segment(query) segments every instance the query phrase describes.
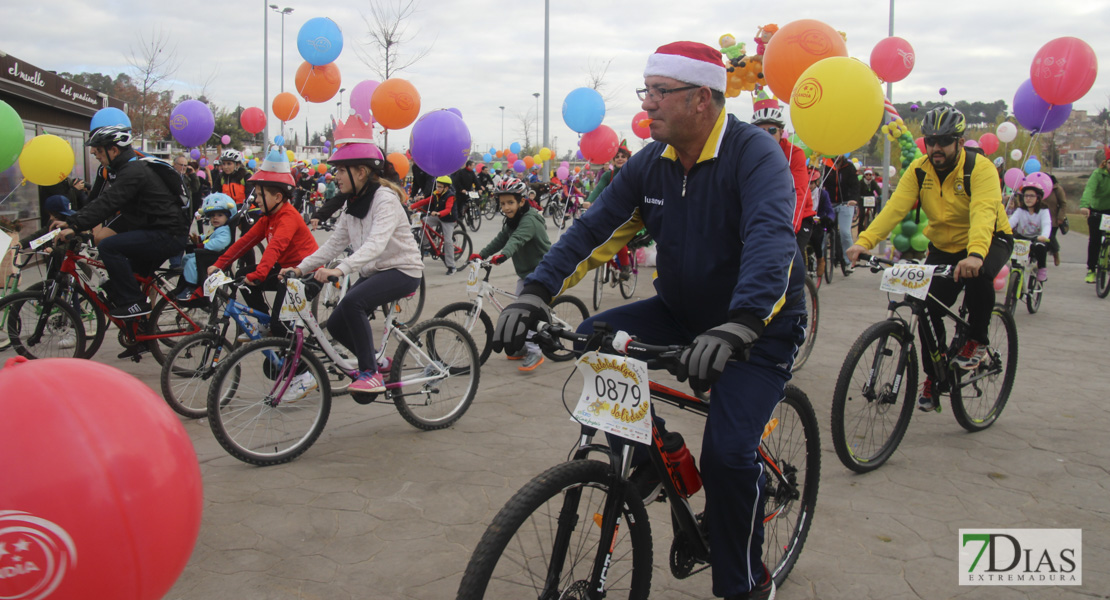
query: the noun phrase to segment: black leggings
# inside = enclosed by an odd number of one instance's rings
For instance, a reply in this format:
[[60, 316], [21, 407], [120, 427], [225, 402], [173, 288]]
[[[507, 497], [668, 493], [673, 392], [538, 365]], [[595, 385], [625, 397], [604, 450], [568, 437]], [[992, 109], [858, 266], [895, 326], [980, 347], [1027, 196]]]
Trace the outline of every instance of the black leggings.
[[1101, 211], [1091, 210], [1087, 219], [1089, 235], [1087, 258], [1087, 268], [1092, 271], [1096, 269], [1103, 236], [1104, 234], [1099, 227], [1101, 223], [1101, 216], [1108, 211]]
[[[929, 293], [946, 306], [952, 306], [961, 290], [965, 291], [964, 303], [968, 310], [967, 320], [970, 326], [969, 337], [983, 344], [989, 344], [988, 327], [995, 300], [994, 279], [1009, 260], [1013, 249], [1012, 235], [996, 233], [992, 241], [978, 276], [969, 279], [961, 278], [959, 282], [946, 278], [933, 278]], [[968, 256], [966, 250], [956, 253], [943, 252], [930, 244], [926, 264], [939, 265], [954, 265]], [[943, 309], [931, 297], [928, 302], [931, 316], [935, 331], [944, 333]], [[932, 361], [923, 359], [923, 365], [928, 376], [932, 377]], [[943, 352], [948, 342], [939, 338], [938, 343]], [[919, 326], [923, 328], [927, 325], [922, 321]]]
[[360, 279], [350, 287], [327, 321], [327, 329], [333, 337], [356, 355], [359, 371], [377, 371], [377, 366], [373, 342], [373, 332], [367, 316], [376, 308], [405, 297], [418, 289], [420, 279], [409, 276], [397, 270], [385, 270]]

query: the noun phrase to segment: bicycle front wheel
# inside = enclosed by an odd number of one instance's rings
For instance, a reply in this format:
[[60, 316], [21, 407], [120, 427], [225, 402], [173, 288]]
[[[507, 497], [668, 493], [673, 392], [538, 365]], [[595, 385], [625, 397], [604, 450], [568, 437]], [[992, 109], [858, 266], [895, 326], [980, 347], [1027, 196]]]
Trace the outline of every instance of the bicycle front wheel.
[[339, 281], [325, 283], [318, 294], [313, 298], [311, 306], [311, 312], [321, 326], [325, 328], [328, 319], [334, 311], [340, 301], [345, 297], [350, 285], [350, 275], [340, 276]]
[[1110, 291], [1110, 244], [1106, 243], [1104, 238], [1104, 242], [1101, 248], [1098, 262], [1096, 266], [1096, 293], [1099, 298], [1106, 298]]
[[[552, 313], [558, 324], [572, 331], [576, 331], [578, 326], [590, 316], [585, 303], [575, 296], [558, 296], [551, 303]], [[576, 354], [569, 348], [551, 349], [543, 354], [557, 362], [561, 362], [577, 358]]]
[[219, 444], [234, 457], [250, 464], [265, 466], [289, 462], [306, 451], [321, 434], [330, 414], [330, 383], [323, 364], [315, 355], [302, 348], [299, 361], [295, 361], [295, 347], [289, 339], [272, 337], [257, 340], [242, 346], [222, 361], [209, 388], [207, 410], [210, 426]]
[[402, 417], [413, 426], [425, 430], [435, 430], [448, 427], [460, 418], [470, 406], [477, 392], [480, 375], [479, 355], [473, 340], [463, 327], [456, 322], [445, 319], [432, 319], [418, 324], [405, 334], [412, 343], [401, 342], [394, 357], [387, 383], [395, 385], [390, 390], [391, 397]]
[[553, 200], [549, 203], [552, 206], [551, 217], [554, 224], [557, 228], [562, 229], [565, 227], [566, 207], [562, 201]]
[[976, 432], [988, 428], [997, 420], [1006, 404], [1014, 381], [1018, 359], [1018, 342], [1016, 326], [1012, 316], [1001, 306], [996, 305], [992, 312], [988, 332], [990, 343], [987, 359], [972, 371], [953, 370], [955, 376], [951, 401], [954, 414], [958, 423], [969, 432]]
[[484, 365], [492, 352], [492, 343], [494, 328], [491, 318], [484, 310], [479, 310], [477, 304], [470, 302], [457, 302], [448, 305], [438, 311], [433, 318], [442, 319], [447, 319], [460, 324], [471, 336], [479, 352], [479, 363]]
[[0, 300], [0, 315], [5, 315], [5, 333], [12, 349], [19, 355], [29, 359], [48, 358], [81, 358], [85, 356], [86, 338], [84, 326], [80, 316], [69, 303], [59, 300], [52, 301], [48, 310], [44, 308], [42, 291], [26, 291], [9, 295]]
[[165, 297], [161, 297], [154, 305], [148, 318], [149, 335], [164, 334], [173, 334], [169, 337], [158, 338], [147, 342], [151, 354], [160, 365], [164, 365], [167, 352], [186, 336], [199, 333], [208, 316], [206, 308], [181, 308], [171, 302]]
[[592, 580], [602, 541], [601, 519], [610, 503], [619, 502], [620, 519], [609, 545], [610, 557], [605, 573], [604, 590], [598, 597], [640, 599], [648, 597], [652, 572], [652, 541], [647, 512], [632, 485], [626, 486], [624, 499], [612, 497], [613, 474], [607, 464], [592, 460], [577, 460], [557, 465], [533, 479], [514, 495], [495, 517], [472, 554], [459, 587], [457, 600], [516, 598], [586, 598], [599, 588], [599, 582]]
[[819, 314], [819, 300], [817, 287], [812, 278], [807, 276], [804, 281], [804, 293], [807, 312], [807, 322], [805, 339], [799, 348], [798, 353], [793, 364], [792, 371], [799, 371], [804, 365], [811, 353], [817, 337]]
[[1030, 280], [1028, 293], [1026, 297], [1026, 303], [1027, 309], [1030, 314], [1034, 314], [1038, 311], [1041, 304], [1044, 282], [1040, 281], [1033, 276]]
[[782, 585], [799, 557], [813, 520], [820, 475], [820, 430], [813, 407], [805, 393], [794, 385], [787, 385], [785, 391], [785, 397], [776, 408], [765, 430], [759, 452], [766, 468], [763, 498], [764, 560], [778, 586]]
[[1012, 316], [1015, 314], [1017, 304], [1020, 302], [1022, 277], [1020, 273], [1016, 270], [1011, 270], [1007, 287], [1007, 294], [1004, 305], [1005, 310]]
[[[229, 341], [210, 331], [205, 331], [184, 338], [170, 350], [162, 367], [160, 375], [161, 388], [165, 400], [174, 411], [187, 418], [196, 419], [206, 416], [207, 406], [208, 386], [218, 367], [220, 360], [232, 352], [233, 346]], [[226, 395], [233, 396], [238, 384], [239, 370], [235, 369], [229, 376], [230, 380]]]
[[[838, 377], [832, 401], [831, 424], [833, 444], [839, 459], [848, 468], [858, 473], [869, 472], [881, 466], [894, 452], [907, 430], [914, 407], [918, 373], [917, 356], [912, 337], [900, 321], [886, 320], [872, 325], [858, 338], [849, 351]], [[904, 353], [907, 360], [900, 370], [899, 363]]]

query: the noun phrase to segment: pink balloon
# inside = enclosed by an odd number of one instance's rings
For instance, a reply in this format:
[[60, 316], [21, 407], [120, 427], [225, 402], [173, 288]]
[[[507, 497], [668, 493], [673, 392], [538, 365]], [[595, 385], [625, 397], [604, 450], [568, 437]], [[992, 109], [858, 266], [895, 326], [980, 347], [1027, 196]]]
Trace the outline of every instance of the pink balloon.
[[979, 139], [979, 146], [987, 156], [997, 152], [1000, 142], [997, 136], [993, 133], [988, 133], [983, 134]]
[[970, 140], [966, 140], [964, 145], [965, 147], [976, 148], [980, 148], [979, 144], [976, 140], [972, 140], [968, 139]]
[[[365, 80], [355, 85], [350, 94], [350, 106], [365, 122], [372, 123], [372, 118], [370, 106], [371, 98], [379, 83], [378, 81], [370, 80]], [[341, 118], [345, 119], [347, 115], [341, 115]]]
[[879, 42], [872, 51], [870, 58], [870, 66], [880, 78], [887, 82], [899, 82], [909, 75], [915, 65], [915, 56], [912, 46], [905, 39], [898, 37], [887, 37]]
[[1004, 181], [1007, 186], [1012, 189], [1017, 189], [1018, 184], [1024, 179], [1024, 172], [1019, 168], [1014, 167], [1007, 170], [1004, 175]]
[[1009, 264], [1003, 266], [999, 273], [994, 280], [993, 284], [996, 291], [1001, 291], [1005, 289], [1009, 273]]
[[1052, 193], [1053, 187], [1052, 181], [1048, 174], [1041, 172], [1035, 172], [1026, 176], [1020, 185], [1024, 186], [1030, 183], [1037, 183], [1043, 188], [1045, 196], [1047, 196]]
[[223, 135], [221, 138], [221, 144], [226, 146], [230, 144], [231, 143], [231, 139], [229, 135]]
[[593, 164], [604, 164], [611, 160], [618, 150], [619, 144], [618, 136], [612, 129], [605, 125], [600, 125], [595, 129], [583, 135], [580, 142], [580, 148], [585, 157]]
[[1097, 58], [1093, 50], [1086, 42], [1074, 37], [1061, 37], [1046, 43], [1035, 55], [1030, 72], [1034, 90], [1039, 97], [1051, 104], [1057, 105], [1070, 104], [1082, 98], [1091, 88], [1097, 75]]

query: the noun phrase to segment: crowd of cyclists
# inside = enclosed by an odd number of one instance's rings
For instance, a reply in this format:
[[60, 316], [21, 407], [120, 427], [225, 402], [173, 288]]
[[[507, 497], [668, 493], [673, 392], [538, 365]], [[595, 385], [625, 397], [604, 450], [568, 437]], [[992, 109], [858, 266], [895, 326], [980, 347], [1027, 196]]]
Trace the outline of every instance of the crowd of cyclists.
[[[239, 150], [223, 149], [216, 169], [209, 171], [182, 155], [171, 161], [181, 180], [180, 190], [165, 179], [164, 170], [136, 153], [128, 126], [104, 126], [91, 132], [86, 146], [102, 167], [85, 204], [76, 211], [55, 202], [51, 225], [64, 239], [78, 232], [92, 232], [109, 279], [104, 287], [113, 318], [141, 318], [152, 310], [133, 275], [146, 274], [167, 261], [180, 260], [185, 283], [178, 301], [201, 302], [204, 275], [230, 269], [246, 283], [246, 304], [271, 314], [269, 336], [286, 335], [279, 314], [287, 277], [313, 275], [320, 282], [351, 275], [353, 283], [326, 323], [328, 332], [357, 358], [359, 373], [350, 390], [372, 393], [386, 390], [368, 317], [374, 308], [412, 294], [424, 274], [423, 252], [410, 227], [410, 213], [419, 212], [449, 240], [472, 196], [495, 202], [506, 220], [491, 242], [464, 260], [513, 261], [518, 299], [500, 314], [493, 344], [528, 373], [544, 362], [530, 337], [554, 298], [616, 255], [624, 274], [630, 265], [628, 242], [645, 232], [657, 243], [657, 295], [591, 316], [579, 329], [588, 333], [597, 321], [638, 334], [649, 344], [687, 344], [681, 377], [712, 398], [701, 463], [712, 530], [714, 594], [734, 598], [773, 598], [775, 586], [761, 560], [753, 482], [761, 478], [753, 452], [769, 412], [782, 396], [807, 318], [802, 296], [806, 249], [813, 248], [819, 274], [831, 260], [848, 276], [861, 256], [875, 249], [912, 210], [928, 216], [926, 264], [955, 266], [954, 279], [933, 281], [931, 301], [951, 306], [963, 290], [971, 336], [952, 362], [960, 369], [973, 370], [988, 353], [987, 325], [995, 299], [994, 279], [1010, 259], [1015, 236], [1033, 240], [1037, 280], [1045, 281], [1048, 255], [1059, 265], [1058, 231], [1067, 225], [1062, 187], [1029, 178], [1004, 201], [997, 165], [963, 145], [967, 121], [959, 111], [944, 104], [925, 113], [922, 125], [926, 154], [912, 162], [882, 205], [882, 178], [842, 156], [813, 166], [784, 134], [785, 122], [777, 100], [758, 97], [749, 126], [724, 111], [725, 76], [717, 50], [686, 41], [660, 47], [648, 62], [641, 96], [655, 142], [633, 154], [623, 142], [607, 168], [559, 177], [496, 171], [470, 161], [454, 174], [433, 177], [412, 163], [412, 176], [404, 181], [368, 135], [341, 144], [323, 174], [307, 164], [291, 164], [283, 149], [272, 148], [252, 174]], [[1092, 223], [1088, 268], [1094, 273], [1101, 215], [1110, 211], [1109, 151], [1080, 204]], [[544, 224], [542, 197], [581, 195], [581, 219], [552, 246]], [[917, 404], [924, 412], [938, 409], [928, 371]], [[321, 245], [312, 230], [325, 223], [331, 231]], [[463, 267], [446, 251], [446, 275]], [[825, 255], [825, 237], [835, 236], [836, 255]], [[873, 208], [869, 221], [857, 219], [863, 207]], [[739, 168], [748, 162], [765, 166], [755, 170]], [[316, 385], [309, 377], [296, 385]]]

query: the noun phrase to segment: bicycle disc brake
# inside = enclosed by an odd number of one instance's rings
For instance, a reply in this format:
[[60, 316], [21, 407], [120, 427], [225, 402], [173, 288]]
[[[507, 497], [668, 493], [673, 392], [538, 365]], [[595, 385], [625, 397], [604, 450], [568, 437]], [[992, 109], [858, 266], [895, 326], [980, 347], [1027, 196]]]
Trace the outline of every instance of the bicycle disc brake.
[[588, 581], [584, 580], [578, 580], [572, 584], [559, 595], [559, 600], [588, 600], [589, 596], [589, 590], [590, 586]]

